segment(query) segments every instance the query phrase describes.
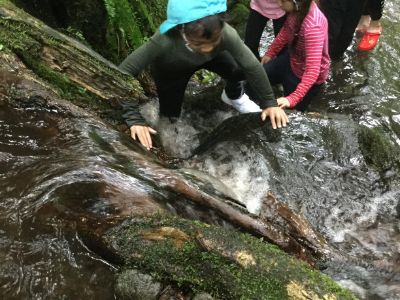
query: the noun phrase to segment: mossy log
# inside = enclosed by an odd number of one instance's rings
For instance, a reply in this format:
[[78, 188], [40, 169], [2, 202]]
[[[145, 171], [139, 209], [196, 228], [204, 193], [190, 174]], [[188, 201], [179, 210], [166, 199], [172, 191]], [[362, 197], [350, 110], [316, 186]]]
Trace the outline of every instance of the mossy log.
[[17, 8], [11, 2], [2, 0], [0, 4], [0, 42], [3, 52], [13, 53], [19, 57], [26, 66], [60, 92], [63, 97], [81, 106], [88, 107], [97, 107], [97, 109], [103, 105], [110, 106], [110, 99], [128, 99], [139, 100], [143, 93], [139, 82], [122, 73], [111, 63], [83, 44], [56, 31]]
[[158, 26], [165, 18], [166, 4], [168, 0], [55, 0], [43, 0], [39, 1], [23, 0], [10, 0], [15, 4], [53, 28], [72, 36], [90, 45], [97, 52], [111, 61], [117, 64], [129, 54], [134, 49], [138, 47], [150, 36], [154, 33]]
[[[342, 288], [326, 276], [313, 269], [308, 265], [293, 258], [284, 253], [275, 246], [267, 244], [249, 235], [235, 231], [177, 218], [162, 218], [153, 217], [128, 220], [108, 231], [103, 237], [103, 241], [111, 253], [119, 253], [119, 259], [124, 262], [124, 269], [134, 269], [147, 274], [153, 274], [154, 280], [166, 284], [173, 282], [175, 289], [181, 290], [181, 299], [191, 299], [194, 294], [207, 293], [216, 299], [356, 299], [349, 291]], [[124, 289], [121, 293], [121, 299], [129, 299], [129, 289]], [[123, 283], [126, 278], [123, 271], [118, 285], [129, 286], [129, 282]]]

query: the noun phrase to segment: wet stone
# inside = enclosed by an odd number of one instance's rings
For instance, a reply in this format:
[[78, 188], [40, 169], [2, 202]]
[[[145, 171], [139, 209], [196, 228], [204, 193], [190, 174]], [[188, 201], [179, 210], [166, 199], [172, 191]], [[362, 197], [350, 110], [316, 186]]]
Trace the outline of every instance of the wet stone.
[[161, 289], [161, 284], [155, 281], [151, 276], [144, 274], [138, 272], [138, 271], [130, 269], [124, 271], [117, 276], [115, 291], [118, 299], [125, 300], [125, 299], [136, 300], [154, 300], [158, 299], [158, 295]]
[[194, 300], [214, 300], [214, 299], [210, 294], [206, 293], [202, 293], [195, 295], [193, 299]]

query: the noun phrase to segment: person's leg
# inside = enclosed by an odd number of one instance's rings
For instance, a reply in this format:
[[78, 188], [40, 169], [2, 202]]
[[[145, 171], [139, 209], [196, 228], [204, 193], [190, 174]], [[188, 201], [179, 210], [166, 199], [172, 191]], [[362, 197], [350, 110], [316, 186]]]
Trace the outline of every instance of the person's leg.
[[225, 80], [225, 88], [221, 97], [222, 100], [226, 103], [233, 106], [237, 110], [242, 113], [253, 112], [260, 111], [260, 107], [254, 102], [245, 94], [244, 95], [243, 83], [246, 78], [243, 72], [238, 65], [231, 55], [227, 51], [223, 51], [216, 56], [213, 60], [200, 67], [204, 68], [216, 73], [220, 76]]
[[217, 74], [224, 79], [225, 83], [225, 89], [227, 96], [231, 99], [238, 99], [243, 93], [243, 81], [245, 80], [245, 76], [239, 66], [230, 54], [226, 51], [221, 51], [214, 59], [200, 67], [208, 70], [213, 72]]
[[309, 105], [312, 101], [318, 94], [321, 90], [322, 86], [322, 84], [320, 85], [313, 85], [303, 98], [294, 108], [299, 111], [305, 111], [308, 107]]
[[371, 15], [371, 20], [373, 21], [377, 21], [381, 19], [382, 17], [384, 5], [384, 0], [368, 0], [369, 12], [370, 17]]
[[329, 52], [331, 59], [335, 60], [341, 57], [347, 48], [349, 44], [346, 40], [345, 44], [341, 39], [342, 28], [344, 23], [346, 6], [343, 0], [341, 1], [337, 1], [321, 0], [320, 2], [321, 8], [326, 17], [328, 21], [328, 28], [329, 48]]
[[339, 59], [344, 53], [351, 43], [352, 41], [355, 30], [361, 16], [363, 7], [365, 0], [340, 0], [336, 1], [324, 0], [320, 0], [321, 7], [328, 20], [329, 44], [329, 51], [330, 55], [333, 60]]
[[[265, 71], [270, 82], [271, 86], [282, 83], [287, 68], [290, 68], [290, 66], [288, 50], [286, 49], [280, 54], [276, 57], [272, 59], [267, 63], [263, 65]], [[246, 93], [251, 97], [249, 98], [259, 101], [262, 99], [257, 99], [257, 94], [247, 82], [245, 88]]]
[[382, 27], [380, 21], [383, 11], [384, 1], [382, 0], [368, 0], [369, 16], [370, 14], [371, 20], [371, 21], [367, 30], [367, 32], [376, 32], [380, 33], [382, 31]]
[[[268, 78], [271, 85], [272, 86], [277, 84], [281, 84], [283, 81], [284, 74], [289, 65], [289, 58], [288, 51], [284, 49], [283, 53], [272, 59], [267, 63], [263, 65], [263, 67], [266, 73]], [[246, 94], [248, 94], [251, 99], [259, 100], [256, 96], [257, 94], [247, 82], [245, 88]]]
[[260, 59], [259, 50], [259, 46], [261, 37], [265, 27], [269, 19], [265, 17], [256, 11], [250, 8], [250, 13], [247, 21], [244, 42], [250, 49], [257, 58]]
[[300, 79], [293, 74], [291, 70], [284, 76], [284, 77], [282, 85], [283, 85], [284, 93], [284, 97], [288, 96], [295, 91], [297, 87], [300, 82]]
[[153, 77], [155, 81], [159, 100], [160, 112], [160, 116], [163, 116], [171, 118], [178, 118], [181, 113], [181, 109], [184, 97], [185, 90], [188, 82], [193, 73], [194, 72], [189, 72], [184, 74], [180, 74], [180, 76], [166, 77], [160, 74], [160, 70], [157, 74], [153, 72]]
[[365, 4], [363, 6], [362, 16], [361, 16], [358, 24], [356, 28], [356, 32], [358, 32], [365, 33], [367, 30], [369, 26], [371, 20], [370, 15], [370, 10], [369, 6], [370, 0], [366, 0]]
[[[288, 96], [295, 91], [298, 85], [301, 81], [297, 76], [295, 76], [290, 67], [290, 63], [289, 65], [286, 65], [285, 72], [283, 80], [284, 96]], [[301, 111], [305, 111], [314, 98], [319, 92], [321, 89], [322, 85], [313, 85], [303, 98], [294, 108], [295, 109]]]
[[380, 21], [382, 14], [384, 2], [383, 0], [368, 0], [367, 7], [371, 20], [367, 29], [358, 46], [359, 51], [369, 51], [374, 49], [378, 43], [380, 36], [382, 32], [382, 27]]
[[269, 79], [271, 85], [274, 85], [283, 83], [285, 76], [285, 75], [289, 70], [290, 72], [290, 63], [289, 52], [285, 51], [267, 63], [263, 65]]

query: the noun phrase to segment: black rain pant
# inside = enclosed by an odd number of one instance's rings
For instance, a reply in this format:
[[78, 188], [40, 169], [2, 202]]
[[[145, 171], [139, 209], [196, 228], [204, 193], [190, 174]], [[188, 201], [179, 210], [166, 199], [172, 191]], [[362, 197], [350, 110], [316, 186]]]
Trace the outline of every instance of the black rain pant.
[[380, 20], [382, 16], [384, 4], [384, 0], [367, 0], [364, 6], [363, 15], [370, 15], [371, 19], [375, 21]]
[[[259, 46], [262, 34], [265, 28], [267, 23], [270, 19], [262, 15], [256, 11], [250, 8], [250, 11], [246, 26], [245, 37], [245, 43], [250, 49], [256, 57], [258, 59], [260, 59], [259, 50]], [[272, 20], [273, 24], [274, 35], [277, 36], [284, 23], [286, 19], [286, 15], [285, 15], [278, 19]]]
[[363, 13], [364, 5], [367, 0], [320, 0], [320, 6], [328, 21], [329, 31], [329, 51], [330, 57], [334, 60], [339, 59], [344, 53], [351, 43], [360, 18]]
[[197, 70], [206, 69], [215, 73], [225, 80], [225, 89], [227, 96], [231, 99], [237, 99], [243, 94], [243, 82], [245, 79], [245, 75], [231, 55], [226, 51], [222, 51], [212, 60], [194, 69], [180, 70], [167, 70], [169, 71], [154, 69], [152, 73], [157, 87], [160, 109], [160, 115], [172, 118], [180, 117], [181, 109], [184, 97], [185, 90], [190, 78]]

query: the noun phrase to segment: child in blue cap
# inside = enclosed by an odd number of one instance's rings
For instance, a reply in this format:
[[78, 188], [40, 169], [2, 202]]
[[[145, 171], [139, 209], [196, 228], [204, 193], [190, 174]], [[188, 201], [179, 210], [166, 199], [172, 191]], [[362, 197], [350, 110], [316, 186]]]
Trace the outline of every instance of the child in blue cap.
[[[224, 22], [223, 15], [227, 8], [226, 0], [169, 0], [167, 11], [167, 20], [161, 24], [160, 28], [151, 39], [128, 56], [118, 68], [135, 76], [149, 64], [156, 84], [160, 107], [160, 115], [168, 117], [173, 119], [179, 117], [186, 87], [191, 76], [198, 70], [203, 68], [216, 73], [224, 79], [226, 84], [221, 98], [226, 103], [232, 106], [241, 113], [256, 112], [260, 111], [263, 121], [268, 115], [274, 129], [286, 126], [288, 119], [284, 111], [278, 106], [267, 77], [263, 68], [259, 62], [245, 45], [235, 30]], [[137, 105], [131, 104], [125, 104], [123, 117], [130, 128], [132, 138], [138, 141], [149, 150], [153, 146], [151, 137], [156, 131], [149, 126], [140, 114]], [[260, 106], [249, 99], [243, 91], [243, 80], [247, 80], [255, 92], [256, 99]]]

